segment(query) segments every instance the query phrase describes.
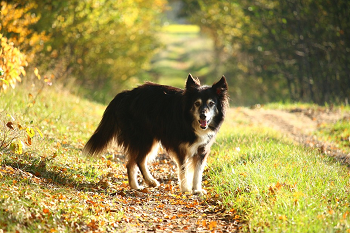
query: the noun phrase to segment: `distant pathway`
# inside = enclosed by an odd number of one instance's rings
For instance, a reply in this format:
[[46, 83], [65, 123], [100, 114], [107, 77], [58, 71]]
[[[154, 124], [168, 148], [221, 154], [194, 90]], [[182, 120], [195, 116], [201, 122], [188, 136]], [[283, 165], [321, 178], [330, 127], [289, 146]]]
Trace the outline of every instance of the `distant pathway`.
[[297, 142], [310, 147], [318, 148], [321, 152], [334, 157], [342, 162], [348, 164], [350, 167], [350, 155], [343, 152], [330, 143], [320, 141], [317, 137], [312, 134], [320, 124], [325, 123], [334, 122], [344, 117], [350, 117], [350, 116], [344, 116], [338, 112], [326, 111], [320, 112], [320, 111], [296, 109], [290, 111], [290, 112], [279, 110], [274, 110], [259, 108], [250, 109], [246, 108], [241, 108], [241, 112], [254, 123], [273, 128], [292, 138]]

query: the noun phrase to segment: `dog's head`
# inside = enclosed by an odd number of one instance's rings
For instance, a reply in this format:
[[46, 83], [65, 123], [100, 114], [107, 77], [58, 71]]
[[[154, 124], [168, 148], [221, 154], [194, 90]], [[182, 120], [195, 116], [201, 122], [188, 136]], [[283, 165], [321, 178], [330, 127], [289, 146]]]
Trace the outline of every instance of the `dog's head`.
[[201, 86], [199, 80], [193, 78], [191, 74], [187, 78], [186, 84], [186, 88], [187, 104], [189, 104], [190, 113], [193, 119], [192, 126], [196, 131], [201, 130], [207, 130], [208, 128], [212, 130], [217, 130], [221, 124], [223, 120], [224, 115], [226, 106], [228, 101], [227, 98], [227, 84], [226, 80], [224, 76], [217, 82], [211, 86]]

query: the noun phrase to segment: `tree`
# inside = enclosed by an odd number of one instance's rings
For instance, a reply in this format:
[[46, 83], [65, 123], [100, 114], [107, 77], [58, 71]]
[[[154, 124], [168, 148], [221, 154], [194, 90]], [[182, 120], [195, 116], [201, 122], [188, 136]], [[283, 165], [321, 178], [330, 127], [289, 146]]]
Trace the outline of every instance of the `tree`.
[[25, 67], [34, 59], [34, 54], [39, 52], [43, 49], [42, 42], [48, 39], [43, 33], [37, 33], [30, 28], [31, 25], [36, 23], [40, 18], [31, 14], [30, 10], [34, 8], [36, 4], [29, 4], [24, 7], [19, 7], [15, 4], [12, 4], [2, 1], [0, 3], [1, 8], [0, 21], [0, 67], [4, 72], [0, 82], [0, 89], [6, 90], [10, 86], [14, 89], [16, 82], [22, 82], [22, 77], [26, 75]]
[[32, 5], [36, 7], [30, 8], [31, 14], [40, 18], [29, 28], [39, 35], [49, 35], [50, 39], [44, 43], [44, 50], [36, 55], [36, 62], [40, 64], [41, 70], [47, 70], [54, 71], [56, 77], [66, 81], [70, 77], [74, 77], [77, 84], [81, 84], [91, 88], [98, 89], [106, 88], [106, 90], [117, 88], [121, 83], [134, 77], [147, 63], [159, 44], [156, 39], [156, 33], [159, 23], [158, 19], [165, 6], [166, 0], [147, 1], [131, 0], [119, 0], [115, 1], [105, 0], [66, 0], [60, 1], [18, 0], [9, 2], [14, 2], [17, 8], [26, 8]]

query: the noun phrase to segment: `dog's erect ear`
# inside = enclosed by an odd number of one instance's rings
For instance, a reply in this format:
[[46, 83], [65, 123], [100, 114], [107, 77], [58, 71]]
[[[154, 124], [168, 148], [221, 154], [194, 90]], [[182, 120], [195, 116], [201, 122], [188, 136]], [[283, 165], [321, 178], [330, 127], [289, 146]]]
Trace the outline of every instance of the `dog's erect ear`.
[[225, 92], [226, 92], [228, 88], [228, 84], [227, 84], [225, 76], [222, 76], [222, 77], [218, 82], [214, 83], [212, 87], [218, 95], [220, 95]]
[[189, 74], [186, 82], [186, 89], [191, 89], [200, 87], [200, 82], [198, 78], [196, 79], [193, 78], [191, 74]]

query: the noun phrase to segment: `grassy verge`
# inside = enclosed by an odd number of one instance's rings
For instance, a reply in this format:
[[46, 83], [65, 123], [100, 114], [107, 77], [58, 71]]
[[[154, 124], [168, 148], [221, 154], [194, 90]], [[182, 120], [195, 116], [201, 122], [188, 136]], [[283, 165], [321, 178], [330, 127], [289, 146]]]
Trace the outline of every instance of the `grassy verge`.
[[277, 133], [265, 128], [259, 128], [253, 127], [241, 117], [238, 110], [233, 110], [226, 121], [214, 149], [214, 155], [211, 161], [211, 167], [209, 175], [209, 182], [213, 189], [222, 199], [223, 204], [234, 209], [248, 221], [247, 230], [252, 231], [279, 232], [350, 232], [350, 173], [348, 168], [321, 154], [316, 151], [304, 148], [283, 138]]
[[329, 141], [333, 143], [339, 148], [348, 153], [350, 153], [350, 118], [344, 118], [334, 123], [329, 123], [321, 124], [316, 134], [320, 138], [325, 141]]
[[[105, 106], [86, 101], [54, 87], [48, 87], [41, 91], [22, 87], [1, 94], [0, 103], [1, 140], [7, 138], [6, 142], [0, 149], [0, 228], [8, 232], [63, 232], [116, 229], [110, 224], [115, 224], [122, 216], [122, 209], [116, 201], [108, 197], [109, 188], [103, 182], [104, 178], [110, 173], [120, 168], [118, 163], [112, 163], [106, 159], [93, 161], [81, 155], [81, 149], [100, 119]], [[28, 129], [32, 129], [32, 133], [28, 134]]]
[[[289, 111], [293, 111], [297, 110], [306, 114], [311, 118], [318, 121], [318, 125], [317, 129], [314, 133], [319, 139], [326, 142], [330, 142], [338, 148], [346, 153], [350, 153], [350, 106], [320, 106], [313, 104], [301, 103], [287, 104], [275, 103], [271, 103], [273, 104], [268, 104], [265, 108], [285, 110]], [[339, 119], [336, 121], [331, 121], [325, 122], [321, 119], [318, 119], [318, 115], [323, 115], [334, 115]]]

